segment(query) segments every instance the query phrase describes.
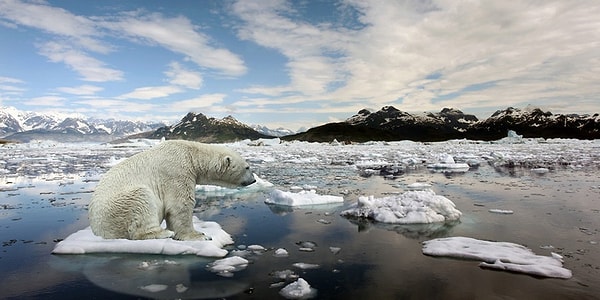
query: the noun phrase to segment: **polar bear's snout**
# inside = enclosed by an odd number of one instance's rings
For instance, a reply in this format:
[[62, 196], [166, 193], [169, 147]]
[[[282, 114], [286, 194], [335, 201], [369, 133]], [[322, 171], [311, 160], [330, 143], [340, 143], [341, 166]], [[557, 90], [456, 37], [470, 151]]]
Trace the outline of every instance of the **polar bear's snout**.
[[256, 180], [254, 177], [250, 180], [248, 180], [241, 183], [241, 185], [246, 186], [250, 185], [256, 182]]
[[249, 166], [248, 165], [245, 169], [245, 175], [244, 173], [243, 179], [240, 184], [243, 186], [247, 186], [252, 184], [256, 182], [256, 180], [253, 172], [251, 171]]

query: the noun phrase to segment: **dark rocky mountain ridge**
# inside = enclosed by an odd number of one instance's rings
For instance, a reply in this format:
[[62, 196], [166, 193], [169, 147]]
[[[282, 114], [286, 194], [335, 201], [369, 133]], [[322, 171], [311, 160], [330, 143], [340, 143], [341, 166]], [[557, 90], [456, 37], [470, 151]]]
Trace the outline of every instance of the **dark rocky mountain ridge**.
[[252, 128], [240, 122], [231, 116], [228, 116], [222, 119], [210, 118], [201, 113], [194, 113], [190, 112], [177, 124], [170, 126], [165, 126], [147, 134], [145, 138], [159, 139], [163, 138], [168, 139], [182, 139], [191, 140], [208, 143], [219, 143], [236, 141], [246, 139], [273, 138], [273, 136], [266, 135], [258, 132]]
[[537, 108], [528, 107], [523, 110], [511, 107], [504, 110], [498, 110], [487, 119], [479, 120], [473, 115], [465, 114], [458, 109], [445, 108], [438, 113], [412, 114], [401, 111], [391, 106], [385, 106], [381, 110], [374, 112], [364, 109], [343, 122], [331, 123], [312, 128], [306, 132], [283, 137], [284, 140], [299, 140], [317, 142], [326, 142], [334, 140], [349, 142], [363, 142], [372, 140], [391, 141], [402, 140], [425, 141], [442, 141], [452, 139], [497, 140], [506, 136], [509, 129], [515, 131], [527, 138], [563, 138], [596, 139], [600, 138], [600, 115], [553, 114]]

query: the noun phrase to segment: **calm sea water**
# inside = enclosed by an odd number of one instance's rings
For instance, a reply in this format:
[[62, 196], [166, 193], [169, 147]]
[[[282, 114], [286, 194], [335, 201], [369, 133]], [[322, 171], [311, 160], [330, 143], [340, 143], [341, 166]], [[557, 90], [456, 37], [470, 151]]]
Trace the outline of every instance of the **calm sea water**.
[[[6, 174], [1, 177], [0, 202], [0, 297], [10, 299], [55, 299], [204, 298], [261, 299], [280, 298], [279, 291], [287, 281], [273, 277], [275, 271], [290, 270], [307, 281], [317, 292], [318, 299], [599, 299], [600, 288], [600, 170], [592, 168], [577, 170], [559, 168], [541, 175], [526, 169], [495, 169], [487, 165], [460, 174], [436, 173], [423, 169], [399, 173], [392, 177], [373, 176], [363, 177], [352, 167], [342, 164], [278, 163], [253, 165], [259, 174], [284, 191], [294, 186], [311, 185], [321, 194], [344, 195], [345, 203], [340, 206], [289, 208], [265, 205], [266, 192], [222, 194], [214, 193], [199, 193], [196, 214], [199, 218], [218, 222], [235, 240], [232, 250], [255, 244], [262, 245], [267, 251], [247, 256], [252, 264], [229, 279], [207, 271], [206, 266], [212, 259], [191, 256], [127, 255], [50, 255], [57, 241], [88, 225], [87, 206], [98, 177], [90, 174], [90, 168], [101, 174], [106, 169], [83, 164], [77, 158], [70, 167], [64, 161], [58, 166], [62, 173], [44, 172], [32, 174], [21, 172], [19, 176]], [[573, 278], [567, 280], [538, 278], [526, 275], [480, 269], [475, 261], [428, 257], [421, 253], [421, 241], [444, 236], [466, 236], [481, 239], [512, 242], [527, 246], [537, 254], [548, 255], [553, 251], [564, 256], [564, 266], [573, 271]], [[463, 213], [460, 223], [413, 226], [398, 226], [358, 222], [341, 217], [338, 213], [364, 195], [382, 196], [402, 192], [406, 185], [415, 182], [428, 182], [435, 192], [452, 200]], [[170, 288], [160, 292], [146, 291], [140, 287], [166, 283]], [[514, 214], [504, 215], [487, 212], [492, 208], [514, 210]], [[299, 262], [320, 265], [314, 269], [300, 269], [292, 265]], [[289, 253], [289, 257], [274, 257], [274, 249], [285, 248]], [[313, 252], [300, 251], [301, 242], [312, 242]], [[155, 263], [156, 269], [140, 269], [141, 262]], [[174, 290], [177, 283], [187, 287], [185, 292]], [[49, 165], [46, 160], [37, 167]], [[97, 166], [97, 159], [89, 162]], [[63, 170], [72, 168], [72, 174]], [[102, 153], [89, 153], [96, 157]]]

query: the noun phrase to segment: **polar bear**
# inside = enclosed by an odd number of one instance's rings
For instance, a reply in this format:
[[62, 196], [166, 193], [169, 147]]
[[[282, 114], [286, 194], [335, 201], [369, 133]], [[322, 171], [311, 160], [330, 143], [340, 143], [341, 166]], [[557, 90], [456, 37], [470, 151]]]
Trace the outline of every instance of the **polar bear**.
[[[112, 167], [101, 179], [94, 192], [89, 207], [89, 217], [91, 229], [95, 235], [110, 239], [121, 238], [137, 240], [141, 239], [172, 238], [180, 240], [203, 240], [211, 238], [193, 229], [192, 220], [193, 209], [196, 203], [195, 196], [195, 184], [210, 184], [231, 187], [245, 186], [255, 182], [254, 176], [247, 163], [240, 155], [226, 147], [179, 140], [163, 141], [153, 148], [137, 154]], [[160, 223], [166, 219], [166, 229], [161, 228]]]

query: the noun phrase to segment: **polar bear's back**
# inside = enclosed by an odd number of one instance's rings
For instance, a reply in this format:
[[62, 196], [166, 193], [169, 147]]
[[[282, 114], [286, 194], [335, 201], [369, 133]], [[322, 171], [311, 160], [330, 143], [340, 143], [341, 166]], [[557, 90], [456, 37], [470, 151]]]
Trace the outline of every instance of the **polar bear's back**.
[[109, 169], [102, 177], [96, 189], [95, 195], [102, 194], [109, 195], [121, 192], [124, 188], [134, 185], [157, 186], [159, 180], [166, 178], [174, 178], [180, 177], [180, 174], [190, 168], [189, 161], [189, 155], [186, 151], [182, 149], [180, 143], [170, 142], [164, 142], [152, 148], [132, 156], [126, 159]]

